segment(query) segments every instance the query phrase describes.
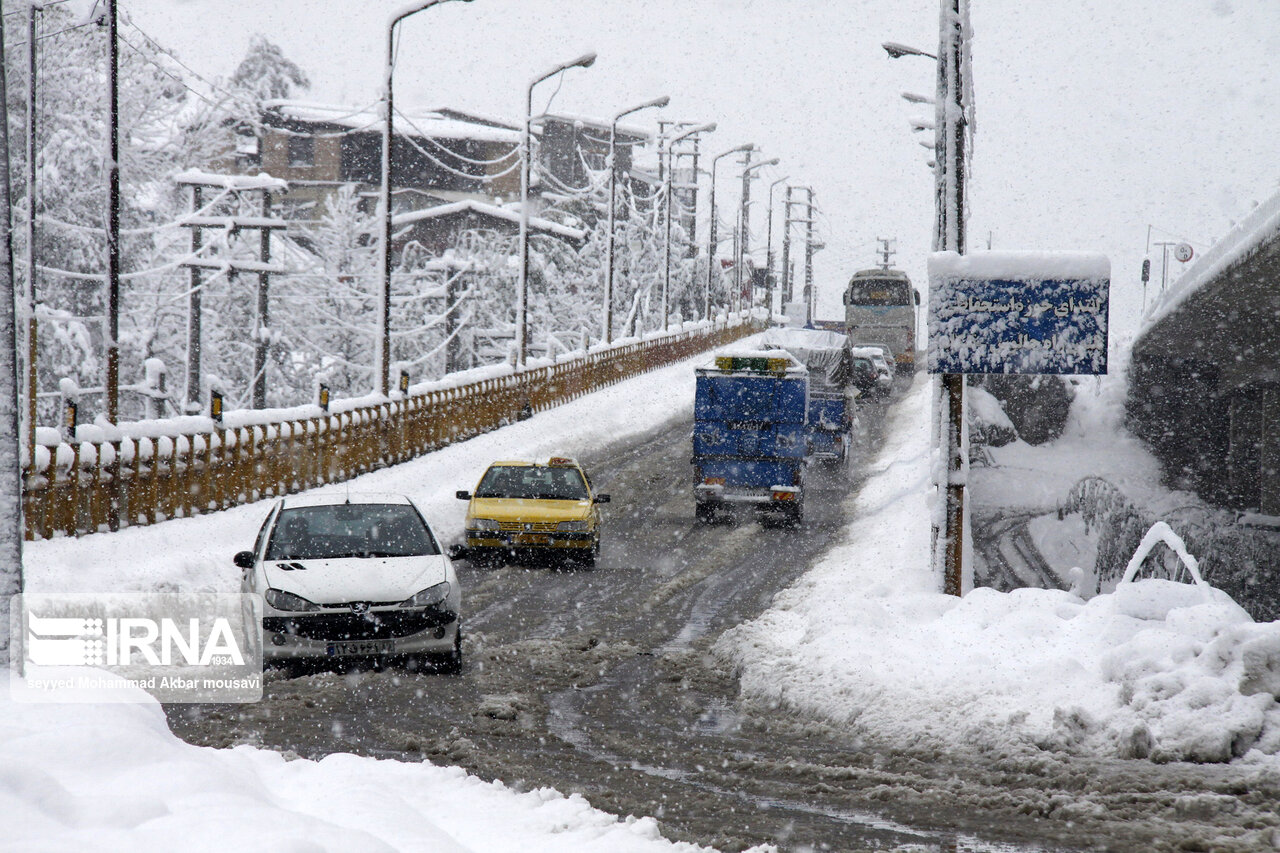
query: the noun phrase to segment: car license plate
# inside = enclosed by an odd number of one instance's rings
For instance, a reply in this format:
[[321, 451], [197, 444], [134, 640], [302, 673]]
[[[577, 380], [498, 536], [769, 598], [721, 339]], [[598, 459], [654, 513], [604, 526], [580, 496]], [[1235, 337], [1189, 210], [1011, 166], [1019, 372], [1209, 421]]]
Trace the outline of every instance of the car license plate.
[[550, 536], [543, 534], [517, 534], [512, 537], [512, 545], [546, 545], [550, 543]]
[[382, 655], [389, 654], [394, 651], [395, 644], [393, 640], [363, 640], [328, 643], [326, 651], [328, 656], [349, 656]]

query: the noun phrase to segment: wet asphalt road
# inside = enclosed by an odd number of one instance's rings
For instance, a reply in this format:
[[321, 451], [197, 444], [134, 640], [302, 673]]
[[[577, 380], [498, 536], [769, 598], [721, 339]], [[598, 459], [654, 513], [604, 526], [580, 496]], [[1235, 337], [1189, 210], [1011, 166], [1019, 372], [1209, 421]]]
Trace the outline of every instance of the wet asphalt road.
[[[1123, 821], [1085, 812], [1054, 815], [1055, 804], [1107, 793], [1132, 801], [1127, 769], [1119, 761], [1067, 773], [1066, 757], [1001, 758], [975, 764], [973, 757], [892, 753], [865, 746], [853, 731], [738, 702], [735, 678], [708, 650], [721, 631], [758, 614], [818, 556], [847, 521], [866, 459], [880, 442], [882, 411], [867, 410], [861, 449], [847, 467], [810, 469], [805, 522], [797, 529], [765, 527], [749, 517], [708, 526], [694, 522], [690, 478], [690, 423], [678, 424], [609, 459], [583, 459], [601, 490], [612, 493], [598, 569], [511, 565], [492, 570], [457, 564], [464, 591], [466, 645], [463, 672], [456, 676], [388, 670], [269, 678], [263, 702], [244, 706], [168, 706], [170, 727], [187, 741], [215, 746], [251, 743], [314, 758], [337, 751], [456, 765], [519, 789], [547, 786], [584, 795], [595, 806], [613, 813], [656, 816], [666, 836], [735, 851], [766, 842], [785, 850], [957, 850], [1178, 849], [1153, 842], [1164, 832], [1159, 802]], [[1169, 782], [1199, 791], [1202, 779]]]

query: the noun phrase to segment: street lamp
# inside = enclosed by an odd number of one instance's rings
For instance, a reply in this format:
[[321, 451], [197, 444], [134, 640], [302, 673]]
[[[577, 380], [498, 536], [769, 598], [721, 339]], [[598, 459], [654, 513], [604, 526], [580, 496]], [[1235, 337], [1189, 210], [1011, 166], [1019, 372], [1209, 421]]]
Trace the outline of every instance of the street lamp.
[[568, 62], [563, 63], [532, 80], [527, 87], [521, 146], [521, 198], [519, 228], [519, 277], [517, 319], [517, 369], [524, 370], [527, 351], [528, 256], [528, 199], [531, 174], [531, 146], [530, 131], [533, 89], [539, 83], [573, 67], [590, 67], [596, 59], [596, 53], [591, 52]]
[[881, 45], [891, 58], [899, 58], [910, 55], [924, 57], [937, 60], [937, 56], [927, 52], [904, 44], [893, 42], [885, 42]]
[[[663, 331], [667, 331], [669, 323], [670, 261], [671, 249], [672, 185], [674, 170], [674, 159], [666, 170], [664, 192], [666, 209], [665, 224], [665, 232], [664, 279], [662, 295]], [[666, 148], [669, 158], [676, 143], [696, 134], [704, 132], [714, 132], [718, 124], [711, 122], [687, 129], [666, 143]]]
[[710, 172], [710, 193], [709, 197], [710, 219], [707, 260], [707, 271], [704, 294], [704, 319], [711, 319], [710, 300], [712, 273], [716, 248], [717, 226], [717, 217], [715, 203], [716, 179], [716, 168], [720, 159], [738, 152], [754, 150], [754, 143], [747, 143], [726, 151], [713, 157]]
[[[389, 395], [390, 347], [390, 313], [392, 265], [390, 248], [392, 225], [391, 191], [392, 177], [392, 158], [394, 38], [395, 30], [400, 21], [416, 13], [449, 0], [425, 0], [395, 11], [388, 20], [387, 31], [385, 72], [383, 91], [383, 119], [381, 157], [381, 192], [382, 232], [379, 250], [382, 275], [382, 286], [379, 296], [379, 335], [376, 343], [378, 351], [376, 361], [379, 372], [379, 380], [375, 387], [384, 396]], [[471, 2], [471, 0], [458, 0], [458, 2]]]
[[[780, 159], [776, 157], [745, 166], [742, 172], [742, 192], [740, 198], [741, 211], [740, 220], [741, 229], [738, 244], [738, 250], [735, 255], [735, 284], [737, 288], [736, 297], [739, 301], [739, 309], [741, 308], [742, 274], [742, 269], [747, 251], [747, 242], [749, 231], [749, 183], [751, 173], [760, 168], [778, 164]], [[754, 309], [754, 284], [749, 287], [748, 309]]]
[[621, 111], [613, 117], [610, 128], [608, 161], [610, 174], [609, 179], [609, 196], [607, 236], [606, 276], [604, 292], [603, 321], [604, 338], [606, 346], [612, 343], [612, 313], [615, 240], [615, 201], [617, 170], [615, 161], [617, 126], [619, 120], [627, 115], [649, 108], [659, 108], [667, 106], [670, 100], [669, 96], [663, 96]]
[[[775, 187], [789, 178], [785, 176], [774, 181], [770, 184], [768, 192], [767, 215], [766, 264], [767, 273], [766, 282], [772, 274], [773, 255], [772, 246], [773, 220], [774, 218], [772, 204], [773, 192]], [[770, 301], [770, 310], [772, 313], [772, 295]], [[779, 301], [779, 310], [781, 310], [781, 301]]]

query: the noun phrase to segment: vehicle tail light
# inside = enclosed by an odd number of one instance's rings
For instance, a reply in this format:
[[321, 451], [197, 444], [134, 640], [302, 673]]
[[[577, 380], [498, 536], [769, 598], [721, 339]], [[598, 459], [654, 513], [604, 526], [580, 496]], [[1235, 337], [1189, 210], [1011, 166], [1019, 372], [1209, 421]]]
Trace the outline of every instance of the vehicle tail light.
[[709, 485], [724, 485], [727, 479], [723, 477], [705, 477], [703, 483]]

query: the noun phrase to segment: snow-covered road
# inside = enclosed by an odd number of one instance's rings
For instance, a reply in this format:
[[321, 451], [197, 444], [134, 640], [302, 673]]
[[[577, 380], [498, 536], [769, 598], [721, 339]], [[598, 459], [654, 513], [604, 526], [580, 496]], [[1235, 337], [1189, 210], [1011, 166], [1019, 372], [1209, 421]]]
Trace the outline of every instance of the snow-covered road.
[[[854, 762], [824, 782], [891, 813], [948, 819], [963, 831], [1032, 819], [1045, 842], [1088, 845], [1107, 837], [1121, 850], [1174, 849], [1187, 843], [1234, 852], [1280, 848], [1280, 624], [1257, 624], [1220, 593], [1150, 579], [1086, 602], [1064, 591], [975, 591], [961, 599], [941, 596], [927, 567], [929, 502], [926, 379], [921, 377], [890, 411], [885, 444], [853, 505], [844, 538], [758, 618], [721, 636], [714, 648], [740, 675], [744, 714], [756, 709], [866, 750], [867, 766]], [[319, 762], [291, 761], [245, 746], [228, 753], [190, 748], [158, 728], [158, 708], [64, 707], [53, 712], [7, 702], [0, 706], [6, 770], [4, 813], [28, 816], [29, 839], [49, 838], [67, 847], [97, 833], [132, 849], [165, 849], [201, 830], [211, 811], [322, 849], [344, 849], [333, 812], [299, 800], [298, 791], [344, 788], [355, 803], [347, 819], [393, 848], [451, 849], [422, 840], [450, 836], [464, 849], [671, 849], [650, 821], [621, 822], [557, 794], [516, 794], [437, 768], [338, 756]], [[693, 372], [685, 365], [659, 371], [415, 462], [361, 478], [352, 488], [410, 492], [448, 539], [457, 534], [462, 511], [451, 493], [469, 486], [489, 459], [565, 452], [600, 457], [689, 413]], [[266, 505], [117, 533], [32, 545], [27, 580], [33, 590], [231, 590], [237, 579], [229, 557], [252, 538]], [[426, 809], [433, 798], [390, 802], [380, 790], [430, 790], [442, 773], [456, 775], [459, 805], [447, 814]], [[411, 845], [381, 810], [407, 809], [422, 832]], [[1045, 499], [1050, 484], [1043, 478], [1021, 484], [1024, 503]], [[238, 802], [236, 793], [263, 790], [271, 795]], [[147, 786], [169, 773], [177, 785]]]

